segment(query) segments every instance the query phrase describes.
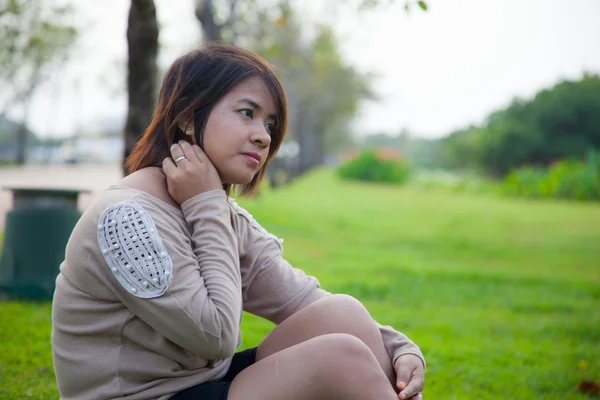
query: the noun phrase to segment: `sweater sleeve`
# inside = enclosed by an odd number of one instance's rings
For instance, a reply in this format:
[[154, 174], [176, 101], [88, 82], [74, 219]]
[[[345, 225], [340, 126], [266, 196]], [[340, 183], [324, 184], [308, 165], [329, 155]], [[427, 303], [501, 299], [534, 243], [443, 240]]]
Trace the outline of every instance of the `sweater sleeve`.
[[116, 281], [117, 294], [122, 302], [137, 316], [169, 340], [207, 360], [225, 359], [233, 355], [237, 346], [242, 305], [238, 247], [237, 239], [231, 225], [231, 215], [224, 191], [211, 191], [195, 196], [182, 204], [181, 209], [191, 235], [191, 242], [182, 225], [150, 201], [142, 199], [138, 202], [126, 204], [116, 204], [104, 212], [99, 223], [99, 246]]
[[[317, 279], [290, 265], [283, 257], [283, 241], [270, 234], [259, 225], [246, 210], [245, 210], [232, 201], [240, 247], [243, 298], [244, 310], [267, 319], [276, 324], [280, 323], [293, 314], [313, 302], [330, 294], [321, 288]], [[414, 354], [421, 358], [425, 367], [425, 360], [418, 346], [405, 335], [388, 326], [383, 326], [376, 322], [381, 333], [384, 344], [393, 363], [398, 357], [405, 354]]]

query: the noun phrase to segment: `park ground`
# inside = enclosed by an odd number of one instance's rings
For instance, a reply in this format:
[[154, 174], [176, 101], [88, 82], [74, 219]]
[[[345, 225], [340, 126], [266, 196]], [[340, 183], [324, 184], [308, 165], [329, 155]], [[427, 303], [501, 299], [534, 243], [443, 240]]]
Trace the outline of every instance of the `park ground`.
[[[592, 398], [577, 391], [578, 384], [585, 380], [600, 381], [600, 208], [599, 204], [502, 198], [495, 195], [453, 193], [443, 190], [341, 182], [331, 170], [319, 170], [278, 191], [265, 190], [254, 199], [240, 201], [267, 230], [284, 239], [284, 256], [295, 266], [315, 275], [327, 291], [350, 294], [362, 301], [381, 324], [388, 324], [407, 334], [421, 347], [428, 361], [425, 400], [502, 399], [564, 399], [581, 400]], [[50, 348], [50, 302], [0, 302], [0, 398], [8, 400], [29, 399], [57, 399]], [[57, 166], [52, 170], [31, 168], [26, 171], [0, 169], [1, 186], [26, 183], [88, 188], [93, 191], [79, 202], [83, 209], [97, 191], [119, 179], [119, 166]], [[256, 346], [273, 325], [246, 314], [242, 325], [243, 347]], [[6, 192], [0, 200], [3, 215], [10, 206]], [[53, 180], [43, 177], [55, 173]]]

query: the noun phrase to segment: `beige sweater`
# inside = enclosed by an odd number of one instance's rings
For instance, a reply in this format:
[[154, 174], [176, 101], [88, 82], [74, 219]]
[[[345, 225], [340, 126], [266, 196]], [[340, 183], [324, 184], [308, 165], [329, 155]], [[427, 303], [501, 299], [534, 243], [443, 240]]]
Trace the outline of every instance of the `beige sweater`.
[[[235, 351], [241, 342], [240, 322], [243, 309], [278, 324], [297, 311], [329, 293], [320, 288], [317, 280], [294, 268], [282, 258], [282, 245], [278, 239], [264, 230], [246, 211], [227, 198], [224, 191], [218, 190], [198, 195], [176, 208], [141, 191], [121, 186], [113, 186], [98, 196], [86, 210], [71, 235], [54, 293], [52, 343], [54, 364], [61, 399], [166, 399], [179, 391], [203, 382], [219, 379], [225, 375]], [[405, 336], [389, 327], [380, 326], [383, 340], [392, 359], [409, 352], [423, 358], [418, 347]]]

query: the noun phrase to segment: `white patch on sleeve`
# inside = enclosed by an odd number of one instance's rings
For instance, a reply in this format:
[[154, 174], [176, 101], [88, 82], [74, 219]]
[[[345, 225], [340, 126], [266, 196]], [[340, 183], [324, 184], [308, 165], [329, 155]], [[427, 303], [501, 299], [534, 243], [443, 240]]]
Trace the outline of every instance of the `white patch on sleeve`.
[[283, 251], [283, 245], [284, 239], [279, 238], [276, 236], [270, 233], [261, 226], [253, 217], [249, 212], [237, 204], [236, 200], [230, 197], [227, 199], [236, 212], [243, 216], [247, 220], [248, 220], [251, 226], [255, 229], [262, 233], [266, 238], [270, 239], [275, 240], [282, 251]]
[[156, 229], [154, 221], [143, 209], [139, 204], [132, 202], [122, 202], [112, 206], [103, 212], [99, 219], [97, 232], [100, 249], [110, 269], [118, 281], [128, 292], [137, 297], [144, 298], [154, 298], [160, 296], [166, 292], [172, 280], [172, 261], [168, 254]]

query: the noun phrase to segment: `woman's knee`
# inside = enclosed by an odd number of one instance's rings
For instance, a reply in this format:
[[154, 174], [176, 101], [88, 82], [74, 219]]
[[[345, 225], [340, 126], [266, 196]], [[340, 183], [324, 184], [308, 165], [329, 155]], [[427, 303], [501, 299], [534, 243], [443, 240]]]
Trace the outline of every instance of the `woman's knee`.
[[231, 399], [264, 398], [313, 399], [397, 399], [383, 372], [370, 349], [359, 339], [352, 335], [341, 333], [331, 333], [315, 337], [283, 350], [257, 362], [240, 373], [234, 380], [230, 394]]
[[318, 359], [317, 365], [318, 373], [322, 378], [341, 379], [360, 373], [368, 371], [379, 371], [379, 366], [377, 360], [369, 347], [361, 340], [353, 335], [341, 333], [334, 333], [317, 337], [313, 340], [317, 341], [317, 345], [311, 349], [314, 353], [315, 358]]
[[352, 317], [354, 319], [363, 317], [372, 320], [370, 314], [364, 305], [358, 300], [350, 295], [342, 294], [334, 294], [319, 300], [321, 307], [328, 308], [333, 313], [339, 315]]
[[374, 321], [364, 306], [352, 296], [336, 294], [324, 297], [311, 304], [286, 320], [272, 331], [261, 343], [257, 355], [257, 359], [262, 359], [286, 348], [319, 336], [338, 333], [352, 335], [363, 341], [367, 346], [371, 347], [381, 340], [381, 336]]

